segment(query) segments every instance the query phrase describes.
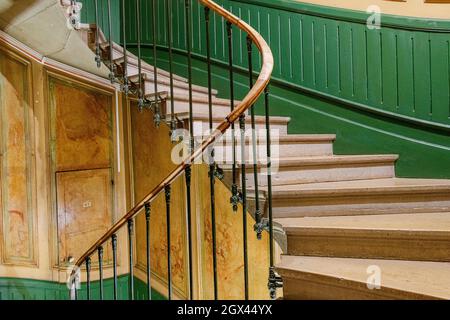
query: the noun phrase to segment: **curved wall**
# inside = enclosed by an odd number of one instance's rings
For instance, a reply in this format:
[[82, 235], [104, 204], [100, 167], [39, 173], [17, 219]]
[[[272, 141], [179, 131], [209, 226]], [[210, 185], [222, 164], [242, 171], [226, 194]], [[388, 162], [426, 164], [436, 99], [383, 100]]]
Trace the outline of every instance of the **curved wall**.
[[[450, 21], [442, 21], [390, 16], [381, 16], [381, 29], [368, 29], [367, 24], [368, 13], [305, 4], [294, 1], [252, 0], [239, 1], [219, 0], [220, 4], [255, 27], [269, 42], [275, 58], [274, 79], [287, 85], [361, 108], [408, 120], [412, 120], [450, 129]], [[203, 12], [193, 0], [193, 52], [205, 57]], [[226, 37], [223, 21], [212, 19], [212, 27], [215, 32], [212, 57], [223, 62], [227, 62]], [[235, 51], [234, 60], [237, 65], [245, 68], [247, 64], [244, 34], [235, 39]], [[174, 35], [184, 34], [183, 1], [174, 1], [175, 8], [174, 25]], [[164, 33], [165, 19], [163, 2], [158, 2], [159, 17], [158, 44], [167, 47], [167, 38]], [[185, 51], [184, 36], [175, 36], [174, 47]], [[129, 28], [129, 41], [135, 42], [135, 30]], [[144, 12], [151, 17], [149, 2], [144, 2]], [[152, 43], [151, 32], [147, 32], [144, 42]], [[145, 30], [150, 30], [150, 20], [148, 26], [144, 25]]]
[[[416, 18], [387, 15], [381, 15], [381, 29], [370, 30], [366, 26], [368, 13], [293, 1], [271, 0], [216, 0], [223, 6], [254, 26], [271, 44], [276, 64], [271, 88], [272, 114], [290, 116], [292, 120], [289, 129], [290, 133], [337, 133], [335, 152], [339, 154], [383, 153], [398, 153], [401, 157], [397, 165], [398, 176], [450, 178], [450, 172], [450, 130], [450, 20]], [[212, 18], [212, 25], [215, 35], [211, 50], [214, 61], [213, 84], [225, 98], [228, 94], [226, 31], [222, 19]], [[196, 0], [192, 2], [194, 69], [194, 82], [206, 85], [204, 15]], [[184, 0], [173, 0], [174, 11], [173, 22], [176, 73], [186, 75], [186, 52], [184, 32]], [[245, 49], [245, 35], [234, 33], [234, 59], [237, 74], [235, 82], [236, 91], [242, 95], [247, 89], [248, 81], [244, 74], [247, 67], [247, 53]], [[158, 66], [168, 69], [167, 41], [164, 0], [157, 2], [158, 14], [157, 42], [158, 46]], [[144, 58], [152, 59], [151, 0], [142, 0], [143, 24]], [[131, 49], [136, 41], [134, 1], [127, 6], [127, 40]], [[401, 5], [406, 6], [403, 14], [414, 14], [407, 7], [412, 1], [399, 4], [387, 4], [383, 7]], [[450, 7], [445, 4], [425, 4], [437, 8]], [[432, 17], [436, 9], [422, 14]], [[260, 62], [255, 54], [255, 71]], [[356, 1], [347, 2], [357, 6]]]

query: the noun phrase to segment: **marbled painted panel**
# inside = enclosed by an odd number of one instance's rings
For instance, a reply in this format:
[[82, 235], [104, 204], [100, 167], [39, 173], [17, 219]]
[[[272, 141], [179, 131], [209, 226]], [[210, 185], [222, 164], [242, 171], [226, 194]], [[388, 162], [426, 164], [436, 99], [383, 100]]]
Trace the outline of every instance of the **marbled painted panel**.
[[29, 71], [29, 64], [16, 56], [0, 51], [0, 116], [0, 131], [1, 171], [0, 176], [2, 212], [3, 216], [2, 222], [3, 232], [3, 262], [14, 264], [35, 264], [35, 249], [33, 245], [33, 182], [33, 175], [32, 156], [33, 144], [31, 137], [30, 113], [32, 110], [29, 92], [31, 85]]
[[[139, 112], [136, 104], [132, 103], [130, 107], [131, 113], [131, 126], [134, 179], [134, 190], [135, 202], [139, 201], [166, 177], [175, 166], [171, 160], [168, 150], [172, 149], [167, 126], [161, 125], [158, 129], [154, 126], [152, 113], [147, 110]], [[186, 246], [185, 195], [184, 178], [180, 177], [172, 186], [171, 195], [171, 238], [172, 278], [175, 289], [181, 296], [186, 296], [188, 285]], [[150, 239], [151, 263], [152, 274], [164, 282], [167, 278], [167, 243], [165, 195], [163, 191], [152, 204], [151, 211], [151, 235]], [[146, 227], [145, 214], [141, 213], [136, 220], [136, 244], [137, 266], [146, 271]]]
[[107, 95], [94, 91], [89, 90], [63, 82], [54, 79], [50, 79], [50, 93], [53, 100], [55, 131], [54, 135], [55, 161], [55, 172], [65, 171], [107, 168], [111, 166], [111, 126], [112, 122], [111, 107], [111, 97]]

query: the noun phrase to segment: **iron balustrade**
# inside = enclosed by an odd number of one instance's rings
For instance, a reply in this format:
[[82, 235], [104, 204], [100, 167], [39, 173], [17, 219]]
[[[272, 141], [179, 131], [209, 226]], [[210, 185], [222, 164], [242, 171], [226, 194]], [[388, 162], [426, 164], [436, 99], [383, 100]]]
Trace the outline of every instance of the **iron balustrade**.
[[[147, 295], [151, 299], [151, 281], [150, 224], [151, 205], [158, 195], [164, 192], [166, 208], [167, 274], [167, 290], [169, 299], [173, 299], [171, 241], [171, 187], [178, 177], [184, 174], [186, 190], [186, 214], [188, 249], [189, 283], [189, 298], [194, 300], [192, 220], [192, 201], [191, 197], [192, 175], [192, 163], [206, 152], [210, 153], [209, 179], [210, 183], [212, 249], [214, 288], [214, 298], [219, 299], [217, 264], [217, 246], [215, 195], [215, 179], [221, 175], [214, 158], [214, 143], [219, 140], [226, 131], [232, 129], [232, 195], [230, 201], [234, 211], [238, 211], [238, 204], [242, 203], [242, 210], [244, 278], [244, 299], [249, 299], [249, 261], [248, 256], [247, 211], [248, 207], [246, 173], [246, 141], [245, 137], [246, 111], [250, 109], [253, 134], [251, 142], [253, 157], [253, 173], [255, 184], [256, 210], [255, 215], [256, 223], [254, 227], [259, 240], [264, 230], [268, 231], [270, 260], [268, 286], [270, 299], [276, 298], [276, 289], [281, 287], [281, 280], [274, 271], [274, 247], [272, 201], [270, 130], [269, 107], [269, 92], [268, 87], [274, 64], [271, 51], [265, 40], [249, 25], [211, 0], [196, 0], [204, 7], [206, 39], [206, 57], [208, 92], [208, 118], [210, 133], [199, 145], [194, 144], [194, 134], [192, 50], [191, 0], [184, 0], [184, 14], [186, 37], [188, 97], [189, 107], [189, 153], [184, 161], [179, 165], [149, 193], [120, 219], [77, 260], [76, 266], [80, 267], [85, 263], [86, 269], [88, 294], [86, 298], [91, 299], [91, 257], [96, 251], [98, 255], [100, 300], [104, 300], [103, 257], [104, 244], [111, 239], [113, 257], [114, 299], [118, 298], [117, 277], [117, 234], [126, 224], [128, 228], [128, 238], [129, 298], [134, 300], [134, 251], [133, 246], [135, 217], [145, 208], [146, 233]], [[109, 38], [107, 46], [101, 46], [99, 26], [95, 28], [95, 60], [100, 67], [102, 50], [108, 49], [109, 60], [103, 61], [109, 64], [111, 82], [119, 82], [125, 94], [137, 96], [139, 109], [154, 106], [155, 125], [159, 125], [161, 96], [158, 92], [157, 43], [157, 23], [156, 0], [152, 0], [153, 62], [154, 101], [149, 101], [143, 73], [141, 45], [142, 23], [140, 0], [135, 0], [138, 77], [136, 83], [128, 77], [128, 61], [125, 12], [125, 1], [122, 0], [122, 34], [123, 48], [122, 75], [117, 74], [112, 30], [111, 2], [107, 1]], [[215, 129], [213, 123], [214, 102], [212, 85], [211, 32], [211, 14], [218, 15], [225, 20], [228, 39], [230, 94], [230, 112]], [[255, 113], [254, 106], [258, 98], [264, 95], [265, 113], [265, 124], [267, 132], [268, 217], [264, 219], [260, 209], [259, 200]], [[250, 89], [242, 101], [235, 106], [233, 51], [233, 27], [247, 34], [248, 68]], [[170, 131], [172, 135], [176, 127], [175, 119], [173, 59], [172, 0], [164, 0], [166, 10], [170, 88]], [[241, 157], [240, 174], [241, 174], [240, 191], [238, 184], [235, 121], [239, 121]], [[262, 67], [255, 82], [252, 59], [253, 46], [258, 49], [262, 59]], [[95, 0], [95, 18], [98, 25], [98, 4]], [[73, 285], [75, 292], [72, 296], [77, 297], [77, 287]], [[74, 270], [71, 277], [76, 281]]]

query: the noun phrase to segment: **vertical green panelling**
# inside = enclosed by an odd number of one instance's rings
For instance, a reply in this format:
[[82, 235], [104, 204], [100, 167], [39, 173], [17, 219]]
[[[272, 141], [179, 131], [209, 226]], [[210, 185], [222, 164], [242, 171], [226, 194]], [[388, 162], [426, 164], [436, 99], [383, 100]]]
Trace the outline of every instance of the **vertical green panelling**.
[[[120, 42], [121, 36], [120, 30], [121, 22], [121, 11], [120, 0], [111, 0], [111, 12], [113, 24], [113, 38], [115, 42]], [[83, 23], [95, 23], [95, 9], [94, 0], [82, 0], [83, 7], [81, 13], [81, 19]], [[108, 39], [109, 35], [108, 22], [107, 0], [98, 0], [99, 14], [99, 24], [101, 27], [103, 32]]]
[[411, 32], [407, 31], [399, 31], [398, 36], [398, 72], [399, 82], [398, 86], [399, 102], [399, 113], [408, 116], [415, 117], [415, 107], [414, 90], [413, 92], [415, 77], [413, 63], [413, 40]]
[[431, 88], [429, 79], [431, 79], [430, 72], [430, 48], [429, 44], [430, 38], [430, 34], [423, 32], [419, 32], [415, 34], [414, 47], [414, 68], [415, 78], [416, 78], [414, 91], [415, 95], [416, 115], [419, 118], [426, 120], [431, 120], [430, 109], [431, 111]]
[[353, 57], [353, 86], [354, 98], [360, 101], [367, 101], [368, 94], [367, 85], [368, 81], [366, 64], [367, 58], [367, 53], [365, 49], [365, 30], [361, 28], [355, 27], [352, 34], [353, 40], [352, 39]]
[[328, 93], [334, 95], [338, 95], [340, 90], [340, 85], [339, 52], [340, 50], [338, 40], [339, 40], [338, 29], [338, 22], [331, 20], [327, 22], [327, 37], [326, 41], [327, 45], [327, 71]]
[[[315, 62], [314, 58], [313, 39], [313, 31], [314, 19], [308, 16], [303, 16], [302, 23], [302, 33], [301, 35], [303, 39], [302, 41], [303, 47], [303, 69], [304, 67], [303, 75], [304, 73], [303, 85], [310, 87], [315, 87], [315, 68], [314, 64]], [[276, 39], [276, 35], [274, 38]]]
[[391, 112], [397, 112], [398, 100], [397, 87], [398, 83], [397, 64], [398, 63], [397, 56], [397, 36], [388, 30], [382, 28], [381, 33], [383, 41], [382, 54], [382, 59], [383, 63], [382, 68], [382, 77], [383, 87], [392, 89], [388, 90], [383, 90], [383, 101], [385, 109]]
[[313, 33], [314, 35], [314, 57], [315, 65], [316, 85], [317, 89], [321, 91], [327, 91], [327, 65], [326, 52], [327, 44], [325, 43], [326, 37], [327, 27], [325, 19], [317, 19], [314, 25]]
[[[221, 0], [217, 2], [256, 28], [270, 44], [275, 59], [274, 78], [288, 82], [299, 87], [333, 95], [337, 98], [384, 111], [449, 125], [448, 110], [449, 101], [443, 97], [448, 91], [448, 74], [430, 72], [431, 67], [444, 70], [449, 60], [448, 45], [450, 38], [450, 30], [415, 30], [408, 18], [382, 16], [382, 21], [398, 19], [398, 26], [404, 21], [407, 28], [398, 27], [394, 25], [384, 26], [380, 29], [369, 30], [361, 18], [365, 14], [324, 7], [320, 7], [320, 11], [314, 6], [276, 1], [267, 6], [252, 4], [250, 0], [244, 1]], [[193, 53], [204, 56], [204, 21], [203, 10], [196, 0], [192, 0], [193, 46]], [[224, 23], [223, 18], [213, 15], [212, 26], [215, 34], [212, 53], [212, 58], [227, 62]], [[174, 0], [174, 47], [181, 50], [185, 50], [184, 19], [184, 0]], [[234, 61], [237, 66], [247, 68], [245, 35], [236, 29], [234, 39]], [[163, 34], [164, 8], [159, 0], [158, 5], [160, 18], [158, 40], [159, 45], [166, 46], [166, 35]], [[426, 98], [428, 87], [432, 90], [437, 100], [432, 103], [436, 108], [431, 116], [426, 110], [429, 104]], [[259, 65], [260, 59], [255, 50], [255, 62]], [[306, 12], [296, 13], [302, 9]]]
[[[381, 73], [382, 67], [381, 50], [382, 46], [381, 42], [382, 38], [380, 30], [375, 29], [373, 30], [366, 30], [365, 28], [366, 32], [366, 41], [367, 63], [368, 85], [368, 99], [366, 103], [370, 105], [381, 109], [382, 103], [382, 77]], [[345, 42], [341, 44], [345, 46]]]
[[432, 120], [440, 122], [445, 121], [449, 121], [449, 99], [450, 91], [449, 68], [450, 70], [449, 61], [449, 45], [450, 39], [442, 34], [433, 34], [430, 36], [431, 52], [431, 72], [432, 94]]
[[339, 59], [340, 81], [339, 79], [340, 87], [340, 95], [345, 98], [351, 99], [353, 95], [353, 44], [352, 39], [353, 29], [351, 24], [340, 24], [339, 28], [339, 32], [340, 52]]

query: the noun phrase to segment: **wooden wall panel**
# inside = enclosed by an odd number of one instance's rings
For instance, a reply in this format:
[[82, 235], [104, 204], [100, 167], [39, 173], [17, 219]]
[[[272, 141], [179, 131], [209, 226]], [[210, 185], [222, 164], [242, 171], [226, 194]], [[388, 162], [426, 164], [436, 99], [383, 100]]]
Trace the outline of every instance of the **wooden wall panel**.
[[[57, 201], [58, 209], [59, 256], [61, 264], [67, 263], [69, 257], [77, 258], [83, 254], [94, 242], [106, 232], [111, 225], [112, 200], [111, 189], [111, 173], [109, 169], [100, 169], [98, 170], [74, 171], [61, 173], [57, 173], [57, 183], [58, 197]], [[105, 253], [109, 252], [109, 248], [105, 246]]]
[[35, 202], [34, 197], [34, 159], [33, 155], [34, 145], [33, 141], [32, 106], [30, 95], [30, 90], [32, 90], [30, 72], [31, 65], [20, 57], [0, 50], [0, 146], [1, 164], [0, 171], [1, 199], [3, 254], [3, 262], [7, 264], [15, 264], [36, 265], [36, 255], [34, 227]]
[[56, 172], [64, 171], [106, 168], [111, 166], [112, 121], [111, 102], [111, 97], [101, 93], [54, 79], [50, 77], [50, 96], [52, 100], [52, 122], [55, 124], [53, 129], [52, 144], [53, 142], [55, 169]]
[[[106, 231], [112, 224], [115, 214], [115, 195], [113, 191], [113, 184], [115, 180], [113, 158], [113, 95], [95, 87], [53, 74], [48, 74], [49, 121], [51, 161], [52, 190], [54, 217], [54, 245], [53, 264], [62, 267], [67, 266], [67, 258], [71, 256], [76, 259]], [[111, 249], [109, 245], [105, 245], [105, 260], [109, 259]], [[86, 215], [92, 216], [95, 221], [91, 223]], [[89, 207], [89, 201], [93, 207]]]
[[[231, 192], [222, 182], [216, 180], [215, 189], [216, 195], [215, 199], [216, 211], [218, 290], [219, 299], [244, 299], [244, 271], [243, 248], [243, 217], [241, 205], [237, 212], [233, 212], [230, 202]], [[200, 249], [202, 276], [200, 290], [201, 299], [213, 299], [213, 278], [211, 213], [209, 196], [210, 190], [207, 165], [196, 165], [194, 179], [196, 188], [194, 192], [197, 210], [198, 224], [200, 230], [197, 244]], [[260, 299], [264, 300], [269, 298], [267, 284], [269, 265], [268, 238], [265, 232], [261, 240], [257, 240], [253, 227], [256, 221], [247, 213], [248, 252], [249, 270], [249, 299]]]
[[[139, 201], [168, 175], [175, 167], [170, 158], [170, 151], [172, 147], [167, 126], [161, 125], [159, 129], [154, 126], [152, 113], [148, 110], [139, 113], [136, 103], [130, 103], [132, 147], [134, 191], [135, 202]], [[185, 211], [185, 199], [184, 178], [180, 177], [172, 186], [171, 217], [171, 239], [172, 273], [174, 288], [177, 294], [185, 297], [188, 291], [187, 258]], [[151, 224], [151, 268], [153, 276], [163, 283], [167, 280], [167, 271], [166, 210], [164, 192], [152, 203]], [[145, 216], [142, 212], [136, 219], [136, 245], [137, 267], [142, 270], [146, 270], [146, 239]]]

